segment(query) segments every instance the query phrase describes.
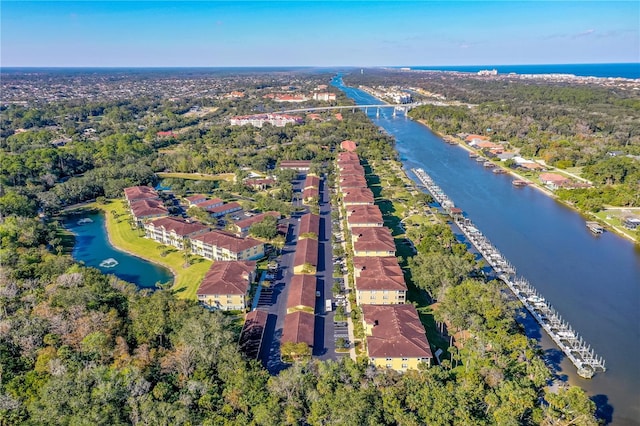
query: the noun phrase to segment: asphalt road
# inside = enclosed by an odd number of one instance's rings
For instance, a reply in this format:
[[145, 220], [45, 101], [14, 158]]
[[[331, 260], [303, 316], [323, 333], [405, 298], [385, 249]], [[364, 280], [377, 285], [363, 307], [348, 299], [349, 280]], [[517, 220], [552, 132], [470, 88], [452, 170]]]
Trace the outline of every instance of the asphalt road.
[[[325, 313], [325, 300], [331, 298], [331, 290], [333, 283], [333, 267], [331, 237], [331, 216], [330, 195], [325, 178], [321, 182], [320, 195], [321, 200], [319, 204], [320, 211], [319, 254], [317, 273], [318, 282], [317, 289], [321, 295], [316, 301], [316, 316], [315, 320], [313, 356], [323, 360], [340, 358], [344, 354], [335, 354], [335, 347], [334, 326], [333, 322], [334, 312]], [[259, 357], [270, 373], [275, 374], [286, 368], [288, 364], [281, 362], [279, 350], [283, 327], [290, 281], [293, 275], [293, 262], [299, 230], [298, 218], [309, 210], [305, 208], [304, 212], [294, 213], [289, 221], [289, 228], [286, 238], [286, 242], [279, 260], [279, 269], [277, 277], [272, 283], [273, 294], [271, 304], [259, 308], [269, 311], [269, 316], [267, 322], [263, 339], [262, 349]], [[295, 194], [301, 194], [305, 176], [302, 177], [293, 181], [293, 186]], [[294, 197], [293, 206], [301, 206], [301, 202]]]

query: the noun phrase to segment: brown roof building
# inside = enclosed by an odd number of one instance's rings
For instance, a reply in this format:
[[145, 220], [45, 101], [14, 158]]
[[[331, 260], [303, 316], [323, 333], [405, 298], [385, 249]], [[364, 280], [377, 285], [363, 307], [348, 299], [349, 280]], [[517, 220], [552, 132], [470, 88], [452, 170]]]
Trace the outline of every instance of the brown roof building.
[[156, 218], [166, 216], [168, 215], [168, 210], [164, 205], [162, 201], [154, 199], [146, 199], [135, 201], [130, 203], [130, 208], [131, 212], [135, 219], [139, 222], [145, 219]]
[[395, 244], [394, 239], [389, 229], [385, 227], [355, 227], [351, 229], [354, 254], [354, 256], [395, 256]]
[[401, 305], [362, 305], [363, 321], [367, 343], [367, 353], [371, 362], [376, 366], [395, 369], [401, 371], [418, 368], [418, 364], [422, 362], [429, 364], [433, 356], [426, 334], [415, 307], [409, 303]]
[[305, 202], [308, 202], [314, 200], [319, 200], [319, 189], [314, 187], [310, 187], [312, 188], [307, 188], [303, 190], [303, 197], [302, 197]]
[[352, 152], [341, 152], [339, 153], [338, 154], [338, 161], [353, 161], [351, 160], [359, 161], [359, 157], [356, 153]]
[[136, 186], [132, 187], [124, 188], [124, 192], [126, 200], [130, 204], [133, 202], [143, 200], [155, 200], [159, 199], [158, 193], [152, 187], [148, 186]]
[[357, 146], [357, 145], [354, 141], [348, 140], [344, 140], [346, 141], [342, 141], [340, 145], [341, 149], [342, 149], [349, 152], [353, 152], [356, 150]]
[[296, 310], [303, 310], [313, 312], [315, 307], [317, 280], [315, 276], [309, 275], [294, 275], [291, 280], [287, 302], [287, 312], [292, 312]]
[[306, 343], [309, 347], [313, 347], [315, 315], [311, 313], [302, 311], [296, 311], [285, 316], [281, 340], [281, 344], [289, 342], [298, 343]]
[[306, 238], [298, 241], [296, 245], [296, 249], [293, 262], [294, 268], [294, 274], [306, 274], [315, 275], [317, 270], [318, 258], [318, 240]]
[[340, 176], [353, 175], [362, 175], [364, 178], [365, 172], [363, 166], [358, 163], [352, 162], [354, 163], [339, 163], [338, 167], [340, 171]]
[[390, 256], [388, 257], [354, 257], [354, 269], [356, 292], [356, 298], [358, 305], [367, 304], [379, 304], [383, 305], [392, 304], [405, 304], [407, 288], [402, 271], [395, 257]]
[[246, 309], [247, 303], [246, 297], [251, 283], [255, 277], [256, 261], [219, 261], [214, 262], [202, 281], [198, 289], [197, 294], [198, 300], [202, 303], [213, 308], [223, 310], [242, 310]]
[[260, 213], [246, 219], [235, 222], [234, 226], [235, 230], [239, 233], [243, 233], [248, 232], [251, 226], [255, 224], [263, 221], [267, 216], [275, 217], [276, 219], [280, 219], [281, 213], [274, 211], [270, 211], [268, 212]]
[[260, 352], [262, 340], [268, 317], [268, 312], [260, 310], [255, 310], [248, 313], [245, 318], [245, 322], [242, 329], [239, 341], [240, 350], [250, 359], [257, 359]]
[[282, 160], [279, 165], [279, 168], [284, 169], [292, 169], [300, 171], [307, 171], [310, 169], [311, 161], [309, 160]]
[[184, 246], [184, 239], [193, 237], [208, 232], [210, 228], [198, 222], [188, 222], [181, 218], [165, 217], [148, 222], [144, 224], [145, 236], [163, 244], [171, 245], [181, 250]]
[[378, 206], [374, 205], [355, 205], [350, 207], [346, 210], [348, 227], [351, 229], [355, 227], [382, 227], [384, 222], [383, 221], [382, 214]]
[[310, 234], [314, 234], [317, 240], [319, 236], [319, 226], [320, 218], [317, 214], [308, 213], [300, 217], [299, 234], [298, 232], [299, 239], [308, 238]]
[[214, 199], [207, 200], [200, 202], [197, 206], [209, 212], [213, 209], [222, 206], [224, 203], [222, 199], [218, 198], [214, 198]]
[[374, 196], [372, 192], [369, 188], [363, 187], [358, 188], [348, 188], [343, 192], [342, 201], [344, 205], [347, 210], [350, 206], [359, 205], [374, 205]]
[[312, 175], [307, 175], [305, 179], [304, 185], [303, 188], [305, 189], [312, 188], [316, 188], [316, 189], [320, 187], [320, 179], [318, 176]]
[[192, 251], [196, 254], [211, 260], [256, 260], [264, 257], [264, 243], [258, 240], [251, 238], [240, 238], [232, 234], [222, 231], [214, 230], [191, 238]]
[[339, 186], [343, 192], [348, 188], [360, 187], [361, 188], [367, 187], [367, 182], [364, 176], [360, 175], [347, 175], [340, 178]]
[[195, 194], [185, 198], [189, 206], [197, 205], [206, 201], [207, 200], [207, 196], [202, 194]]
[[234, 212], [242, 210], [242, 206], [236, 202], [227, 203], [216, 207], [208, 208], [207, 209], [211, 216], [216, 218], [221, 217]]

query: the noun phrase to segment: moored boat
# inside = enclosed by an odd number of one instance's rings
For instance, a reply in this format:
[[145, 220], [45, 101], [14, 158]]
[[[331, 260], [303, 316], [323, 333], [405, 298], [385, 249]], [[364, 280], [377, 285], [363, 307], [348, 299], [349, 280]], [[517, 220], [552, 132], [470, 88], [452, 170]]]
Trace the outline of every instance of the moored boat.
[[529, 183], [529, 182], [522, 180], [514, 180], [513, 182], [512, 180], [512, 185], [516, 187], [523, 187], [528, 185]]
[[494, 168], [495, 166], [495, 164], [489, 161], [485, 161], [483, 164], [484, 167], [487, 168]]
[[506, 172], [507, 171], [499, 167], [497, 167], [492, 170], [492, 172], [495, 174], [505, 174]]
[[590, 222], [586, 222], [586, 225], [589, 230], [594, 234], [602, 234], [604, 231], [604, 227], [597, 222], [589, 221]]
[[472, 158], [473, 159], [478, 157], [478, 154], [474, 153], [475, 152], [470, 152], [469, 154], [469, 158]]

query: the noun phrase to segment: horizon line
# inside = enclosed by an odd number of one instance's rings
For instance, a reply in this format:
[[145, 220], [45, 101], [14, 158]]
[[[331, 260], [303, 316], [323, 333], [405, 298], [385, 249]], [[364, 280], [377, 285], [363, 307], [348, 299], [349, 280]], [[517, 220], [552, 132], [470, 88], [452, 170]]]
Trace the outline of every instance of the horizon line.
[[523, 66], [558, 65], [619, 65], [623, 64], [628, 65], [640, 65], [640, 61], [635, 62], [576, 62], [554, 63], [536, 63], [468, 64], [410, 65], [403, 64], [385, 65], [225, 65], [221, 66], [211, 65], [120, 65], [113, 66], [95, 65], [16, 65], [4, 66], [0, 65], [0, 70], [5, 69], [85, 69], [89, 68], [96, 69], [147, 69], [151, 68], [174, 69], [215, 68], [223, 69], [224, 68], [379, 68], [400, 67], [404, 68], [423, 67], [470, 67]]

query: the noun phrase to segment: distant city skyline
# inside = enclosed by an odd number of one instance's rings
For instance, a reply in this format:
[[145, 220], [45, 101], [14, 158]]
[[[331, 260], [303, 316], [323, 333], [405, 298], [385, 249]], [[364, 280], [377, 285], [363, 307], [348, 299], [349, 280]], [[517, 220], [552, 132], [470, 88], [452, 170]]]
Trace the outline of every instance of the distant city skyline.
[[338, 2], [290, 1], [286, 2], [210, 1], [180, 2], [159, 1], [130, 2], [126, 1], [103, 2], [21, 1], [3, 0], [1, 10], [1, 42], [0, 67], [191, 67], [283, 66], [384, 66], [588, 63], [640, 62], [640, 1], [609, 2], [481, 2], [404, 2]]

